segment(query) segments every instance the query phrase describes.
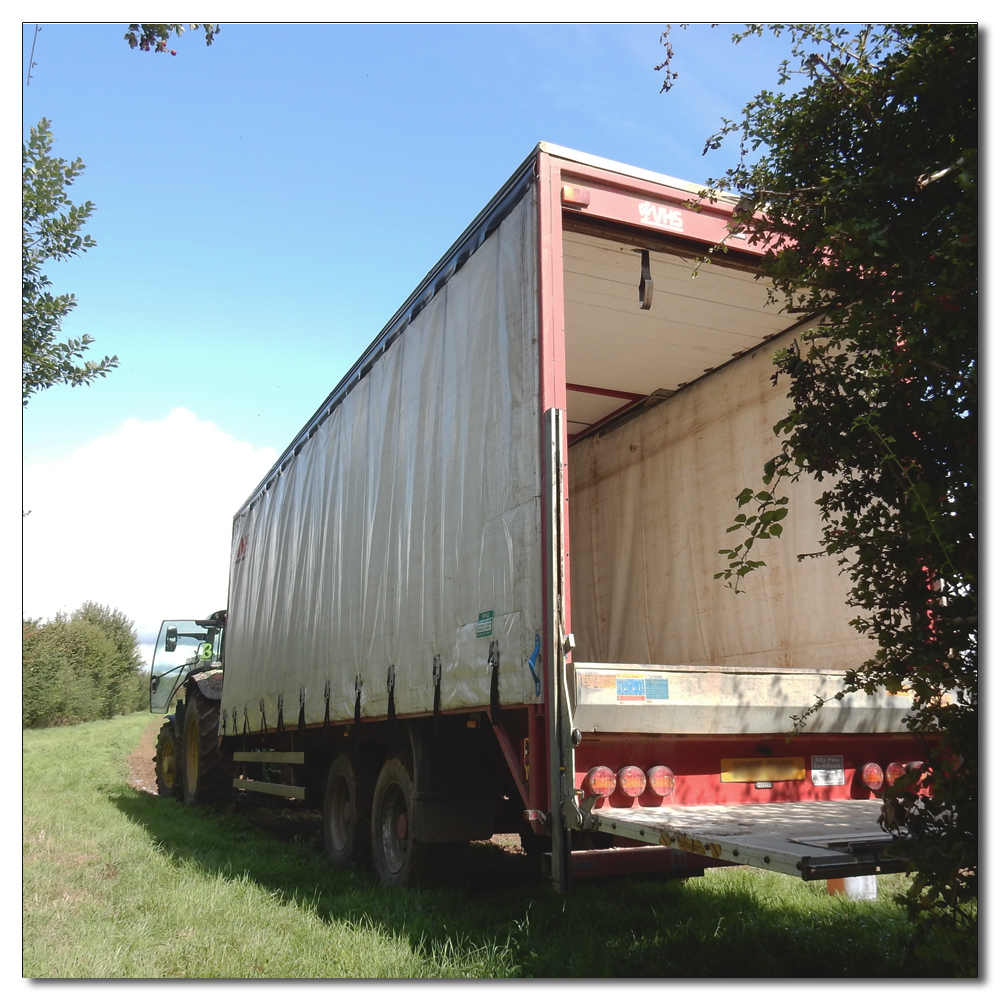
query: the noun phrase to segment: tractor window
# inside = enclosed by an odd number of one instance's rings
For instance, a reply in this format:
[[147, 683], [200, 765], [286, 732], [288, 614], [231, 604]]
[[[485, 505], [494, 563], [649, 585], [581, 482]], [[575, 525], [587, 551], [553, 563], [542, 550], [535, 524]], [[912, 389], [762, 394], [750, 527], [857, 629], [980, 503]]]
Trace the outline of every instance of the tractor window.
[[222, 629], [201, 627], [193, 620], [181, 621], [163, 621], [152, 660], [150, 687], [150, 712], [166, 712], [178, 687], [189, 674], [208, 667], [219, 659]]

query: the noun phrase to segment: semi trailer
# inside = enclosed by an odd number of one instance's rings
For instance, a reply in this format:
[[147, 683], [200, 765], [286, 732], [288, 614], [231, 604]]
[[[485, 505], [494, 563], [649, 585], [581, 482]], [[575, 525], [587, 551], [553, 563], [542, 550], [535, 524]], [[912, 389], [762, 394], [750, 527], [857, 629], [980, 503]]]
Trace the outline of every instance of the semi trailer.
[[321, 807], [327, 854], [334, 865], [370, 865], [384, 885], [428, 880], [452, 844], [517, 832], [561, 892], [588, 875], [657, 872], [688, 878], [716, 865], [746, 864], [807, 879], [840, 879], [902, 870], [879, 823], [880, 792], [927, 753], [905, 723], [909, 699], [886, 691], [840, 695], [844, 673], [871, 656], [870, 641], [850, 626], [846, 579], [833, 559], [798, 557], [818, 549], [821, 528], [814, 482], [793, 483], [783, 532], [737, 594], [717, 579], [738, 496], [777, 449], [772, 429], [789, 405], [770, 358], [820, 320], [782, 311], [759, 272], [762, 250], [729, 228], [734, 199], [701, 199], [697, 185], [541, 142], [411, 294], [321, 405], [233, 517], [228, 608], [203, 619], [163, 622], [152, 666], [150, 710], [167, 713], [156, 747], [158, 791], [196, 805], [251, 792]]

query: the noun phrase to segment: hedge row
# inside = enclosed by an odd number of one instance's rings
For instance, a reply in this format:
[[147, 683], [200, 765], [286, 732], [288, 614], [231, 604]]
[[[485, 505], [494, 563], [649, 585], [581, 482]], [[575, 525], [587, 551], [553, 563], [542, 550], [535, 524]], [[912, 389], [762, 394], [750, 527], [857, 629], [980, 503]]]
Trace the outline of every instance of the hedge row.
[[24, 728], [63, 725], [106, 718], [146, 708], [148, 676], [145, 672], [133, 623], [119, 611], [88, 601], [70, 615], [58, 614], [50, 621], [28, 620], [23, 621], [22, 722]]

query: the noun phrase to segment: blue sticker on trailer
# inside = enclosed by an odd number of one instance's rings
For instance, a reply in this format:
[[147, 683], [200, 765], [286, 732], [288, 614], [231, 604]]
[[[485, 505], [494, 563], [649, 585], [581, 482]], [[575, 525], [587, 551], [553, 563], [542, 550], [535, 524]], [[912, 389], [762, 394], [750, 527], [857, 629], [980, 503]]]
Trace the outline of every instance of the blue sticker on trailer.
[[644, 702], [646, 698], [645, 678], [642, 676], [616, 675], [616, 697], [619, 702]]
[[540, 649], [540, 635], [536, 633], [534, 649], [528, 660], [528, 666], [535, 684], [535, 696], [538, 697], [541, 693], [541, 681], [535, 670], [535, 665], [539, 655]]
[[669, 700], [669, 686], [668, 679], [664, 677], [653, 677], [647, 676], [645, 679], [645, 689], [646, 699], [650, 701], [657, 700]]

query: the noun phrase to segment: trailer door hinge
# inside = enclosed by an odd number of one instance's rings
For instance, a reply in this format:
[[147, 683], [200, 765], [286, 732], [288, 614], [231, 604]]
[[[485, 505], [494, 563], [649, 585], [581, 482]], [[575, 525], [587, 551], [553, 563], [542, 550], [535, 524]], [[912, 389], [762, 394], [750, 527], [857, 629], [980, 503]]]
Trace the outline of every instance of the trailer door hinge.
[[580, 807], [580, 803], [584, 794], [581, 789], [573, 789], [566, 797], [563, 803], [562, 815], [568, 829], [577, 830], [584, 829], [584, 816]]

